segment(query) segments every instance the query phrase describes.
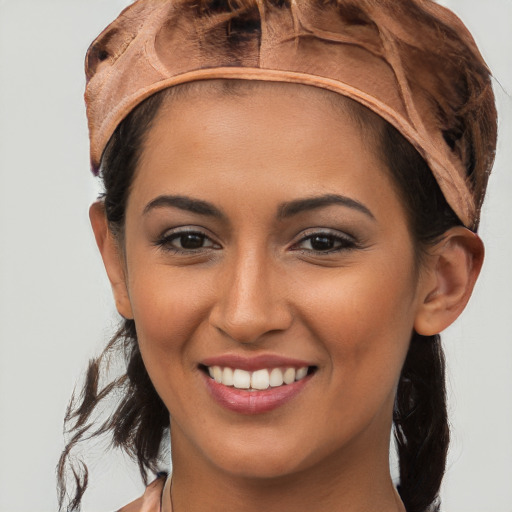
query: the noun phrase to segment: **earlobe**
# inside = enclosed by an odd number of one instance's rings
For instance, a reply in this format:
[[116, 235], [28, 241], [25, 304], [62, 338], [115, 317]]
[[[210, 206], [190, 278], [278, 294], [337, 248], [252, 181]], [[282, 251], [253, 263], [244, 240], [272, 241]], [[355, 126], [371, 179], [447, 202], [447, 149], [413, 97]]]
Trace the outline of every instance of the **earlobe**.
[[126, 283], [126, 276], [123, 258], [115, 238], [108, 226], [103, 201], [97, 201], [90, 206], [89, 215], [96, 242], [102, 257], [103, 261], [112, 289], [117, 309], [120, 315], [127, 319], [132, 319], [133, 316]]
[[480, 238], [474, 233], [463, 227], [456, 227], [447, 231], [440, 242], [429, 253], [424, 275], [426, 276], [422, 284], [419, 307], [416, 315], [414, 328], [417, 333], [426, 336], [438, 334], [452, 324], [464, 309], [470, 297], [483, 263], [484, 253], [484, 247]]

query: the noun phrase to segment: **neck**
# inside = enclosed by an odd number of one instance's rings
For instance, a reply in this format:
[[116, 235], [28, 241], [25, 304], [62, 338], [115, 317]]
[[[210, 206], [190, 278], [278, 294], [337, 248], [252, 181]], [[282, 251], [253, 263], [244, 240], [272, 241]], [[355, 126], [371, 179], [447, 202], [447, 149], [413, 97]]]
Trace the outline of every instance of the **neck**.
[[406, 512], [393, 485], [389, 470], [388, 444], [377, 453], [366, 446], [362, 453], [357, 446], [345, 448], [344, 453], [335, 453], [330, 459], [291, 474], [270, 478], [253, 478], [228, 472], [207, 461], [192, 449], [180, 436], [172, 435], [173, 455], [172, 498], [173, 512], [251, 512], [279, 512], [291, 510], [314, 512], [395, 512]]

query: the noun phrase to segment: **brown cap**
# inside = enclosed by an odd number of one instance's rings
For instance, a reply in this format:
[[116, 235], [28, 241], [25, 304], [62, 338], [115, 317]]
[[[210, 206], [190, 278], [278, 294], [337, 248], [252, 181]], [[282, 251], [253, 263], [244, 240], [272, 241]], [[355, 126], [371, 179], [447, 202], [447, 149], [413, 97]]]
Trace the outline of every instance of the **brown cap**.
[[467, 227], [476, 229], [489, 173], [493, 163], [496, 140], [496, 114], [489, 72], [468, 30], [452, 12], [428, 0], [139, 0], [127, 8], [90, 46], [86, 60], [87, 88], [85, 94], [90, 133], [92, 169], [97, 174], [105, 147], [116, 128], [126, 115], [146, 98], [160, 90], [186, 82], [216, 78], [289, 82], [311, 85], [337, 92], [366, 106], [397, 128], [416, 148], [429, 165], [449, 204]]

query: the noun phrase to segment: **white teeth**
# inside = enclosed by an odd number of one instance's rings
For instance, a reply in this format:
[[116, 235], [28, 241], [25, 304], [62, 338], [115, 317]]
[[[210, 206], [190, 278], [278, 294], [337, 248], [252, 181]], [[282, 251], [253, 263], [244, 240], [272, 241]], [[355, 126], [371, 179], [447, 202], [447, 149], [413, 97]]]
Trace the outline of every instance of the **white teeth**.
[[249, 389], [251, 385], [251, 376], [250, 372], [238, 369], [235, 369], [233, 373], [233, 384], [235, 388], [240, 389]]
[[283, 379], [285, 384], [290, 384], [294, 382], [295, 380], [295, 376], [296, 372], [295, 368], [287, 368], [284, 373], [283, 375]]
[[223, 369], [222, 378], [222, 384], [223, 384], [227, 386], [233, 386], [233, 371], [231, 368], [227, 367]]
[[222, 383], [222, 369], [218, 366], [214, 366], [213, 369], [213, 377], [217, 383]]
[[259, 370], [252, 373], [251, 380], [251, 388], [259, 390], [264, 390], [268, 388], [270, 384], [269, 380], [270, 380], [269, 374], [268, 370], [264, 369], [263, 370]]
[[271, 387], [278, 387], [282, 385], [283, 385], [284, 380], [283, 379], [283, 374], [282, 370], [278, 368], [273, 368], [270, 374], [269, 382]]
[[220, 384], [227, 386], [233, 386], [238, 389], [242, 389], [252, 391], [266, 390], [270, 387], [278, 387], [284, 385], [288, 385], [305, 378], [308, 373], [308, 367], [303, 367], [296, 369], [292, 367], [284, 368], [262, 369], [251, 372], [239, 369], [233, 369], [229, 367], [212, 366], [208, 368], [208, 372], [211, 378]]
[[296, 370], [295, 380], [298, 381], [302, 379], [307, 376], [308, 369], [307, 367], [303, 367]]

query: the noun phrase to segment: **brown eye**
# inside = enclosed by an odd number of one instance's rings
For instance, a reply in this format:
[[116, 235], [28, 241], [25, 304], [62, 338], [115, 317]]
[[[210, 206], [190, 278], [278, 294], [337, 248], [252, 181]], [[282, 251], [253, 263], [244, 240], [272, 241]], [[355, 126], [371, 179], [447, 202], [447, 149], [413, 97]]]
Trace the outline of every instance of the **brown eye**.
[[292, 249], [313, 253], [324, 253], [337, 252], [354, 248], [357, 245], [355, 240], [347, 235], [337, 232], [333, 233], [329, 232], [320, 232], [314, 233], [305, 237], [296, 244]]
[[195, 233], [186, 233], [188, 234], [183, 234], [178, 237], [175, 241], [182, 249], [187, 249], [192, 250], [202, 248], [205, 242], [206, 236]]
[[167, 251], [179, 253], [198, 251], [205, 249], [210, 249], [221, 248], [211, 240], [208, 236], [201, 232], [191, 231], [167, 232], [164, 236], [155, 243]]
[[310, 238], [310, 245], [312, 250], [319, 251], [325, 251], [332, 250], [336, 245], [336, 240], [331, 236], [319, 235]]

